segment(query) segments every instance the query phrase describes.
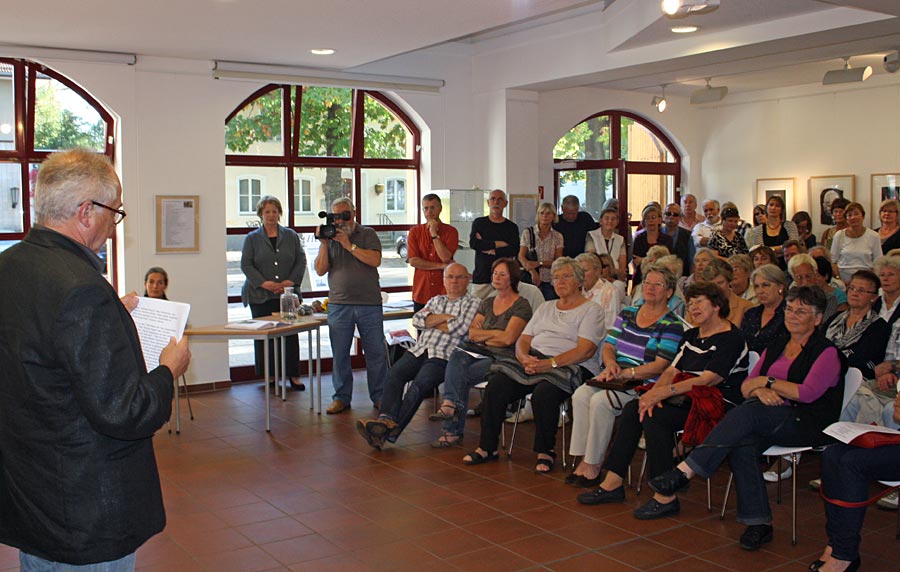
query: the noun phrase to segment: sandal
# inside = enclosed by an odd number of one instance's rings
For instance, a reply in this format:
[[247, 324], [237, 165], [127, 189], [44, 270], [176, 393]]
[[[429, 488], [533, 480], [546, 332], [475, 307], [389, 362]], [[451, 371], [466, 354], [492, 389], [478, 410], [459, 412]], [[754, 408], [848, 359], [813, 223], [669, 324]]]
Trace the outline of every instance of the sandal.
[[[451, 405], [442, 404], [438, 410], [429, 415], [429, 421], [440, 421], [449, 420], [456, 421], [458, 417], [455, 406]], [[448, 410], [451, 413], [447, 413]]]
[[443, 448], [447, 448], [462, 444], [462, 436], [457, 435], [448, 433], [444, 433], [441, 437], [431, 443], [431, 447], [440, 449]]
[[491, 461], [499, 460], [499, 456], [498, 452], [489, 453], [485, 456], [481, 454], [476, 451], [472, 451], [466, 455], [470, 458], [469, 460], [463, 459], [463, 464], [473, 466], [482, 464]]
[[534, 467], [535, 472], [543, 474], [550, 473], [553, 469], [556, 457], [557, 456], [555, 452], [542, 453], [552, 458], [548, 459], [542, 458], [539, 457], [536, 462], [535, 469]]

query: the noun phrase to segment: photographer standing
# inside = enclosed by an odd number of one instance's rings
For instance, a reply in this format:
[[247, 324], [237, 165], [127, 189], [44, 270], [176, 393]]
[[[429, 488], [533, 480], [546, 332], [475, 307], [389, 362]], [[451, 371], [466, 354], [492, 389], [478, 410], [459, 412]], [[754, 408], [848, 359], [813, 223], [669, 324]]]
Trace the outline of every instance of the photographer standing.
[[[332, 212], [337, 216], [335, 236], [330, 239], [320, 237], [320, 228], [315, 232], [322, 244], [315, 261], [315, 270], [320, 277], [328, 273], [329, 291], [328, 320], [333, 360], [333, 382], [335, 390], [332, 403], [325, 411], [329, 414], [336, 414], [350, 408], [353, 386], [350, 352], [354, 335], [354, 328], [358, 329], [366, 361], [367, 379], [370, 397], [375, 407], [379, 409], [387, 366], [383, 327], [383, 312], [378, 270], [382, 256], [380, 240], [374, 230], [356, 223], [356, 209], [350, 198], [342, 197], [332, 202]], [[345, 212], [350, 215], [349, 220], [342, 220]]]

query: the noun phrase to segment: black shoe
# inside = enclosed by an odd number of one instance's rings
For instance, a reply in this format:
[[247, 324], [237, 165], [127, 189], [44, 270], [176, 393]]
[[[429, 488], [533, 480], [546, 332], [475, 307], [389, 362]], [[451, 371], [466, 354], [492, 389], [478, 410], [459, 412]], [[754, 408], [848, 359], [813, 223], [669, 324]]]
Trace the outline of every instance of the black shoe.
[[773, 537], [773, 527], [770, 525], [750, 525], [740, 537], [740, 544], [741, 548], [750, 551], [758, 550], [762, 545], [772, 541]]
[[592, 479], [588, 479], [581, 474], [574, 484], [580, 488], [591, 488], [598, 487], [602, 481], [602, 477], [598, 473], [598, 476]]
[[674, 468], [650, 480], [648, 486], [657, 493], [664, 496], [672, 496], [678, 492], [685, 489], [691, 480], [678, 468]]
[[680, 501], [676, 498], [671, 502], [663, 504], [655, 499], [651, 498], [647, 503], [633, 511], [633, 516], [639, 520], [652, 520], [675, 515], [680, 512]]
[[300, 382], [294, 382], [292, 378], [288, 381], [290, 382], [290, 386], [293, 390], [300, 391], [305, 391], [306, 387], [304, 383], [302, 381]]
[[579, 494], [577, 497], [578, 502], [585, 505], [589, 505], [608, 504], [624, 502], [625, 498], [624, 486], [608, 491], [598, 487], [597, 489]]
[[366, 441], [370, 446], [378, 450], [381, 450], [383, 446], [383, 438], [378, 437], [370, 432], [367, 428], [367, 420], [360, 419], [356, 421], [356, 427], [358, 432]]
[[565, 477], [564, 482], [565, 484], [570, 485], [574, 485], [578, 482], [581, 477], [581, 475], [576, 475], [575, 473], [571, 473]]

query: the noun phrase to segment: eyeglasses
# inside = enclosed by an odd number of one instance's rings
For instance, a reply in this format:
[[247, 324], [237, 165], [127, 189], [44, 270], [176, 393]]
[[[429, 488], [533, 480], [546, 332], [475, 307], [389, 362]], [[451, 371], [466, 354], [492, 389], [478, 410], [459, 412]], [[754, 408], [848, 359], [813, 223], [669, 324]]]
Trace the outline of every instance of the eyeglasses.
[[117, 214], [114, 220], [114, 224], [119, 224], [127, 215], [124, 209], [115, 209], [99, 202], [91, 200], [91, 203], [96, 206], [103, 208]]
[[883, 209], [879, 212], [884, 213], [898, 214], [898, 211], [893, 209]]
[[800, 308], [795, 308], [789, 305], [785, 306], [785, 315], [793, 314], [803, 318], [807, 317], [814, 314], [814, 311]]
[[681, 215], [681, 213], [675, 212], [665, 212], [665, 216], [674, 217], [680, 217]]
[[555, 275], [551, 278], [553, 282], [558, 282], [575, 278], [575, 274], [563, 274], [559, 275]]
[[644, 288], [648, 287], [665, 288], [667, 285], [664, 283], [645, 281], [642, 283], [644, 284]]
[[815, 274], [798, 274], [793, 277], [795, 282], [811, 282], [815, 279]]
[[854, 292], [870, 294], [877, 294], [877, 291], [864, 290], [864, 289], [851, 285], [847, 287], [847, 292]]

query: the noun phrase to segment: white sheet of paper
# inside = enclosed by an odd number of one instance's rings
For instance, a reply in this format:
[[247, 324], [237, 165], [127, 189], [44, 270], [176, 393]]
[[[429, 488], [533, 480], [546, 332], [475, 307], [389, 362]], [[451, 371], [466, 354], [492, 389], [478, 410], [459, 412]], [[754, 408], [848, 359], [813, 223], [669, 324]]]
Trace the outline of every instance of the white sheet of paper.
[[137, 307], [130, 313], [136, 326], [139, 336], [147, 370], [151, 371], [159, 366], [159, 357], [162, 350], [169, 342], [171, 337], [180, 340], [184, 332], [190, 310], [190, 305], [183, 303], [144, 297], [139, 297]]
[[896, 430], [887, 427], [849, 422], [836, 422], [824, 429], [823, 432], [844, 443], [849, 443], [855, 438], [865, 433], [870, 432], [893, 433], [893, 434], [900, 433]]

